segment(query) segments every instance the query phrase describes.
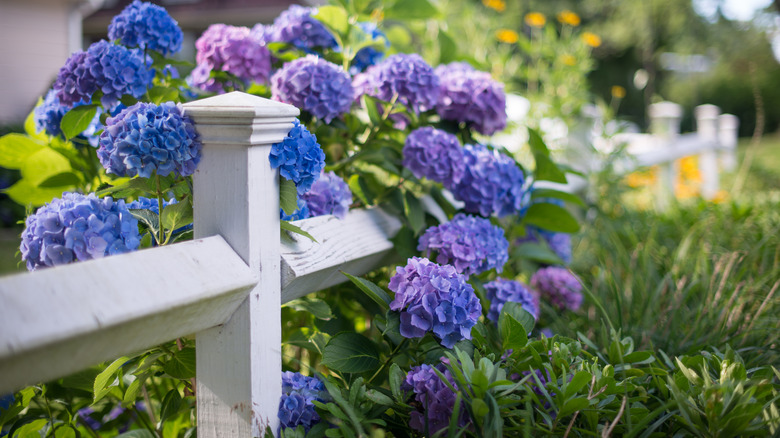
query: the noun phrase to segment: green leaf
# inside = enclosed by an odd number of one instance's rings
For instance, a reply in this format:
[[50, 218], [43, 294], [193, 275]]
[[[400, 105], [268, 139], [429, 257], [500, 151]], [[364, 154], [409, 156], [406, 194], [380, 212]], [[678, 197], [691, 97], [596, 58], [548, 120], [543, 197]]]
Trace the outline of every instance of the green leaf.
[[0, 138], [0, 166], [9, 169], [21, 169], [31, 155], [37, 152], [45, 147], [42, 143], [31, 138], [21, 134], [11, 133]]
[[558, 414], [558, 418], [563, 418], [575, 412], [586, 408], [589, 406], [589, 402], [586, 397], [576, 397], [578, 398], [573, 398], [566, 401], [561, 409]]
[[374, 98], [366, 94], [360, 97], [362, 105], [366, 110], [368, 114], [370, 121], [372, 125], [378, 125], [383, 123], [381, 118], [382, 116], [379, 111], [378, 101]]
[[342, 37], [348, 33], [349, 29], [349, 18], [347, 12], [341, 7], [328, 5], [330, 6], [322, 6], [318, 8], [318, 12], [313, 17], [322, 23], [336, 34]]
[[578, 371], [572, 378], [568, 383], [565, 390], [564, 398], [569, 398], [580, 391], [584, 387], [592, 380], [592, 374], [586, 371]]
[[530, 206], [522, 220], [526, 223], [552, 232], [576, 233], [579, 229], [579, 225], [576, 219], [564, 208], [554, 204], [548, 203], [537, 203]]
[[23, 179], [18, 181], [10, 187], [3, 191], [15, 202], [21, 205], [30, 205], [34, 207], [41, 206], [49, 202], [56, 197], [60, 197], [63, 191], [63, 187], [53, 188], [40, 188], [31, 184], [29, 180]]
[[549, 198], [558, 199], [578, 205], [585, 207], [585, 204], [582, 199], [578, 195], [566, 192], [553, 189], [539, 188], [541, 189], [534, 189], [531, 196], [531, 199]]
[[434, 5], [427, 0], [397, 0], [389, 8], [385, 9], [385, 17], [403, 20], [428, 19], [436, 16], [440, 13]]
[[291, 215], [298, 209], [297, 203], [298, 199], [297, 194], [297, 190], [294, 182], [283, 177], [280, 177], [280, 206], [286, 215]]
[[528, 127], [529, 137], [529, 144], [535, 160], [536, 167], [534, 173], [534, 180], [544, 180], [562, 183], [567, 183], [565, 173], [561, 171], [555, 163], [551, 160], [549, 151], [542, 138], [536, 130]]
[[94, 396], [93, 400], [93, 404], [103, 398], [110, 391], [109, 383], [112, 383], [115, 379], [115, 373], [129, 358], [123, 356], [113, 362], [95, 378], [93, 389]]
[[[37, 137], [40, 135], [46, 136], [44, 132], [39, 134], [38, 129], [36, 125], [35, 118], [35, 109], [28, 114], [25, 120], [24, 125], [24, 130], [27, 135], [31, 137]], [[39, 97], [37, 102], [35, 106], [37, 107], [43, 103], [42, 97]]]
[[325, 301], [315, 298], [305, 298], [293, 300], [285, 304], [283, 307], [290, 307], [296, 310], [311, 313], [316, 319], [328, 320], [332, 319], [334, 316], [329, 305]]
[[303, 236], [308, 238], [314, 242], [318, 243], [316, 239], [309, 233], [297, 226], [288, 221], [282, 220], [280, 222], [280, 226], [282, 230], [295, 233]]
[[409, 224], [410, 228], [414, 231], [415, 235], [419, 234], [425, 227], [425, 214], [421, 202], [410, 192], [406, 192], [404, 200], [404, 207], [405, 215]]
[[357, 196], [358, 199], [365, 205], [371, 205], [360, 183], [361, 176], [357, 174], [354, 174], [349, 177], [348, 181], [348, 185], [353, 195]]
[[385, 291], [374, 283], [363, 278], [357, 277], [343, 271], [341, 271], [346, 277], [370, 298], [382, 307], [386, 311], [388, 310], [391, 299]]
[[143, 385], [148, 378], [152, 374], [149, 372], [138, 375], [134, 381], [129, 384], [122, 399], [122, 405], [126, 407], [132, 405], [136, 402], [138, 395]]
[[43, 188], [54, 188], [59, 187], [59, 188], [79, 185], [82, 182], [78, 174], [71, 172], [63, 172], [51, 176], [46, 179], [38, 184], [38, 187]]
[[359, 373], [369, 371], [375, 369], [379, 366], [379, 354], [377, 349], [373, 342], [361, 335], [353, 332], [345, 332], [335, 335], [326, 346], [323, 355], [322, 364], [335, 371], [346, 373]]
[[502, 346], [504, 350], [512, 349], [515, 351], [519, 351], [527, 342], [528, 331], [523, 326], [512, 314], [504, 311], [507, 307], [508, 301], [500, 313], [498, 325], [502, 340]]
[[389, 378], [390, 388], [397, 402], [398, 401], [402, 401], [401, 385], [404, 380], [406, 375], [397, 364], [393, 363], [390, 367], [389, 372]]
[[178, 101], [179, 93], [178, 89], [169, 87], [155, 86], [148, 90], [149, 96], [153, 103], [159, 105], [162, 103], [172, 101]]
[[489, 412], [489, 408], [487, 404], [481, 399], [473, 399], [472, 402], [472, 409], [474, 413], [474, 417], [478, 418], [482, 418], [486, 417]]
[[182, 405], [182, 399], [179, 393], [178, 389], [174, 388], [167, 393], [164, 397], [162, 401], [160, 419], [160, 423], [162, 424], [168, 419], [175, 417], [178, 413]]
[[125, 197], [138, 192], [142, 194], [150, 194], [154, 189], [150, 187], [150, 180], [142, 177], [137, 177], [130, 179], [123, 179], [116, 181], [114, 186], [101, 189], [96, 192], [96, 196], [101, 197], [111, 194], [116, 194], [117, 197]]
[[157, 235], [159, 230], [159, 216], [151, 210], [141, 209], [130, 209], [129, 211], [136, 219], [140, 221], [155, 235]]
[[503, 306], [502, 311], [507, 313], [513, 317], [516, 320], [522, 324], [526, 333], [530, 333], [533, 329], [535, 325], [535, 320], [533, 316], [527, 311], [523, 308], [521, 304], [516, 302], [508, 302]]
[[550, 265], [563, 265], [564, 263], [559, 256], [546, 246], [542, 244], [533, 242], [526, 242], [519, 245], [512, 250], [512, 256], [516, 258], [523, 258]]
[[366, 398], [376, 404], [383, 405], [383, 406], [392, 407], [394, 403], [392, 399], [383, 393], [373, 389], [366, 391]]
[[72, 171], [72, 167], [69, 160], [65, 156], [51, 148], [43, 148], [30, 155], [20, 169], [23, 178], [36, 186], [50, 177], [65, 172]]
[[172, 377], [183, 380], [195, 377], [196, 373], [196, 352], [194, 347], [185, 347], [184, 349], [175, 352], [173, 356], [168, 361], [163, 364], [163, 371]]
[[193, 213], [192, 206], [187, 198], [179, 202], [164, 207], [161, 216], [163, 228], [171, 231], [190, 224], [193, 222]]
[[457, 46], [453, 37], [447, 32], [440, 28], [438, 34], [439, 56], [439, 64], [446, 64], [456, 60]]
[[39, 437], [44, 436], [39, 432], [47, 425], [48, 421], [47, 419], [38, 419], [25, 424], [19, 428], [15, 431], [13, 436], [16, 438], [26, 438]]
[[121, 434], [116, 436], [116, 438], [157, 438], [153, 433], [146, 429], [136, 429]]
[[80, 134], [89, 127], [97, 112], [97, 105], [91, 104], [89, 105], [84, 105], [73, 108], [64, 115], [60, 123], [60, 127], [65, 137], [69, 139], [74, 137]]

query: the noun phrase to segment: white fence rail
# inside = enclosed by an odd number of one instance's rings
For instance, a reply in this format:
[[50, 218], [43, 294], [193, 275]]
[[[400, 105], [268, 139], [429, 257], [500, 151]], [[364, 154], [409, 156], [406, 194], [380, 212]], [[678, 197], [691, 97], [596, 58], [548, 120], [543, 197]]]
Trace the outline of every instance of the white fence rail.
[[298, 110], [288, 105], [237, 92], [185, 104], [185, 112], [193, 118], [203, 143], [203, 156], [194, 178], [194, 241], [0, 278], [0, 393], [17, 390], [27, 385], [64, 376], [109, 359], [142, 350], [185, 335], [196, 334], [198, 436], [206, 437], [239, 437], [260, 436], [267, 425], [276, 431], [278, 402], [281, 394], [281, 304], [306, 294], [347, 280], [339, 271], [360, 275], [380, 265], [392, 250], [390, 239], [400, 228], [400, 221], [378, 209], [351, 211], [343, 221], [328, 215], [297, 222], [316, 238], [317, 244], [299, 236], [280, 240], [278, 171], [271, 169], [268, 160], [271, 145], [284, 139]]

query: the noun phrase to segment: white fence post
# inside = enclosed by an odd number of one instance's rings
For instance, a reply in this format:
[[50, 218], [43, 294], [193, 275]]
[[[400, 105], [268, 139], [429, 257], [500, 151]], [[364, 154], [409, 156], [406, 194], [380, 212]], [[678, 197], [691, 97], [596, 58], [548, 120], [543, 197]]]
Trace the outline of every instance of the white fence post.
[[278, 171], [271, 169], [268, 158], [271, 146], [285, 137], [299, 111], [292, 106], [239, 92], [234, 92], [185, 104], [183, 109], [195, 122], [203, 143], [202, 160], [194, 176], [194, 218], [196, 238], [220, 234], [259, 277], [258, 285], [252, 290], [227, 323], [197, 334], [197, 396], [198, 434], [202, 437], [254, 437], [262, 435], [267, 425], [275, 432], [278, 425], [277, 412], [281, 389], [280, 241]]
[[[670, 102], [661, 102], [650, 105], [649, 112], [651, 123], [650, 131], [654, 136], [658, 148], [671, 148], [674, 142], [680, 133], [680, 124], [682, 116], [682, 107], [676, 103]], [[657, 190], [656, 196], [659, 209], [666, 209], [670, 204], [674, 196], [674, 190], [676, 179], [678, 173], [677, 164], [673, 161], [668, 161], [663, 163], [659, 164], [660, 170], [658, 177]]]
[[738, 135], [739, 120], [737, 116], [730, 114], [721, 114], [718, 119], [718, 127], [719, 129], [718, 136], [721, 147], [720, 158], [722, 167], [727, 171], [735, 171], [737, 164], [737, 159], [736, 154]]
[[719, 188], [719, 173], [716, 147], [718, 142], [718, 117], [720, 113], [720, 109], [714, 105], [706, 104], [695, 107], [695, 115], [697, 123], [697, 134], [703, 140], [711, 142], [713, 146], [703, 149], [699, 156], [699, 167], [702, 179], [701, 192], [703, 198], [709, 200], [714, 198]]

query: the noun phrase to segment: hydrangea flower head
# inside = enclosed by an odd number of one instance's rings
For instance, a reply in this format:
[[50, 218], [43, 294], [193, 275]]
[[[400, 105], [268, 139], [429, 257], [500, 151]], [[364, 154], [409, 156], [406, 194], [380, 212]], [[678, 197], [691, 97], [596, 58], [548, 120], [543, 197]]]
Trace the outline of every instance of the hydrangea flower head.
[[[70, 108], [61, 104], [57, 95], [56, 91], [52, 89], [48, 91], [42, 103], [35, 107], [33, 116], [37, 131], [39, 132], [43, 131], [50, 136], [61, 136], [62, 134], [60, 123], [63, 117], [68, 112]], [[88, 128], [82, 133], [92, 147], [97, 147], [98, 141], [98, 137], [93, 134], [101, 128], [100, 119], [100, 111], [98, 110]]]
[[487, 217], [493, 214], [500, 217], [515, 213], [521, 209], [523, 201], [523, 184], [525, 179], [522, 171], [517, 165], [513, 159], [496, 151], [492, 151], [485, 146], [480, 144], [464, 146], [466, 168], [463, 178], [451, 189], [456, 199], [464, 202], [466, 211]]
[[101, 163], [107, 172], [121, 176], [141, 176], [149, 179], [154, 171], [160, 176], [165, 176], [173, 172], [182, 176], [192, 175], [200, 160], [201, 144], [191, 119], [183, 114], [178, 106], [171, 102], [156, 105], [149, 103], [139, 102], [121, 111], [117, 116], [108, 118], [106, 128], [100, 137], [100, 146], [97, 153]]
[[[84, 62], [98, 87], [104, 93], [100, 100], [104, 107], [110, 108], [116, 105], [124, 94], [128, 94], [134, 97], [139, 98], [145, 94], [147, 89], [151, 84], [154, 75], [144, 59], [143, 53], [138, 49], [130, 49], [102, 40], [91, 45], [88, 49]], [[62, 102], [62, 94], [58, 95]]]
[[135, 0], [123, 10], [123, 11], [112, 19], [108, 29], [108, 36], [110, 40], [119, 40], [122, 45], [129, 47], [136, 47], [153, 50], [166, 55], [177, 53], [181, 49], [183, 34], [178, 24], [168, 13], [164, 8], [151, 3]]
[[314, 217], [324, 215], [331, 214], [342, 220], [345, 217], [352, 201], [352, 193], [345, 181], [331, 171], [322, 174], [318, 180], [313, 184], [308, 192], [302, 194], [301, 198], [305, 201], [309, 211], [310, 217]]
[[577, 310], [581, 305], [583, 300], [582, 285], [579, 280], [572, 272], [565, 268], [554, 266], [550, 266], [538, 270], [531, 278], [531, 287], [537, 291], [542, 298], [546, 300], [559, 309]]
[[304, 7], [299, 5], [291, 5], [288, 9], [284, 11], [275, 19], [273, 24], [267, 31], [266, 35], [268, 41], [289, 43], [298, 48], [309, 51], [315, 48], [335, 48], [337, 43], [334, 37], [321, 22], [312, 17], [318, 12], [315, 8]]
[[506, 106], [506, 97], [503, 86], [500, 82], [493, 80], [489, 73], [477, 71], [465, 63], [452, 63], [437, 67], [436, 72], [441, 82], [441, 91], [437, 106], [437, 112], [443, 119], [466, 123], [480, 133], [486, 135], [491, 135], [504, 129], [507, 121]]
[[85, 195], [68, 192], [39, 208], [36, 213], [27, 217], [20, 248], [24, 260], [31, 271], [41, 267], [49, 267], [69, 263], [77, 260], [82, 261], [127, 252], [138, 248], [140, 241], [137, 221], [129, 212], [123, 200], [113, 201], [111, 197], [99, 199], [93, 194]]
[[527, 286], [522, 283], [517, 281], [498, 278], [499, 279], [486, 283], [484, 286], [487, 297], [491, 303], [488, 315], [489, 319], [497, 323], [502, 309], [506, 302], [515, 302], [520, 304], [524, 310], [528, 311], [537, 321], [539, 317], [539, 306], [538, 299], [532, 291]]
[[96, 79], [91, 73], [86, 63], [87, 53], [82, 51], [74, 52], [67, 60], [65, 64], [59, 71], [53, 88], [56, 92], [60, 102], [67, 107], [72, 107], [79, 103], [86, 103], [90, 101], [92, 96], [97, 90], [99, 86]]
[[230, 73], [247, 82], [254, 81], [260, 83], [267, 83], [271, 72], [271, 55], [263, 40], [259, 39], [249, 28], [233, 26], [222, 24], [213, 24], [206, 30], [196, 42], [197, 53], [196, 58], [198, 66], [192, 76], [194, 85], [207, 91], [222, 90], [209, 75], [213, 69]]
[[319, 422], [320, 418], [315, 409], [314, 401], [325, 402], [328, 397], [325, 386], [318, 378], [304, 376], [300, 374], [287, 371], [282, 373], [282, 395], [280, 399], [278, 414], [281, 429], [296, 428], [302, 424], [306, 431]]
[[310, 213], [306, 201], [299, 197], [297, 201], [297, 209], [290, 215], [285, 214], [284, 210], [280, 208], [280, 219], [287, 221], [293, 221], [305, 219], [310, 217]]
[[432, 67], [428, 64], [417, 54], [395, 54], [366, 70], [367, 79], [364, 88], [365, 93], [386, 102], [391, 102], [397, 95], [397, 101], [416, 113], [422, 112], [435, 108], [440, 92], [439, 86], [440, 82]]
[[432, 127], [422, 127], [413, 131], [407, 136], [403, 150], [403, 165], [411, 170], [417, 178], [425, 177], [430, 180], [441, 183], [446, 187], [450, 187], [461, 180], [465, 171], [464, 151], [455, 135]]
[[488, 219], [462, 214], [458, 214], [449, 222], [428, 228], [420, 238], [417, 249], [424, 252], [428, 257], [432, 251], [437, 253], [436, 262], [440, 264], [450, 264], [460, 273], [467, 276], [481, 273], [494, 268], [500, 273], [508, 260], [508, 251], [509, 245], [502, 228], [492, 225]]
[[[378, 50], [372, 46], [368, 46], [359, 50], [353, 59], [350, 71], [353, 75], [364, 70], [368, 67], [376, 64], [384, 58], [384, 51]], [[390, 49], [390, 43], [385, 33], [378, 29], [377, 25], [372, 22], [358, 22], [357, 25], [361, 30], [370, 36], [372, 40], [377, 40], [384, 41], [385, 50]]]
[[327, 123], [349, 110], [354, 96], [350, 77], [343, 69], [336, 65], [314, 55], [309, 55], [288, 62], [272, 76], [271, 81], [272, 98], [278, 101], [291, 104], [308, 112]]
[[418, 338], [423, 336], [430, 330], [446, 348], [452, 348], [458, 340], [471, 339], [471, 331], [481, 313], [481, 306], [472, 286], [466, 282], [466, 277], [458, 273], [452, 265], [441, 266], [425, 258], [414, 257], [409, 259], [406, 267], [396, 267], [396, 273], [390, 280], [389, 287], [396, 295], [390, 306], [392, 310], [399, 311], [401, 320], [400, 333], [406, 338]]
[[299, 193], [303, 193], [311, 189], [312, 184], [318, 180], [325, 165], [325, 155], [315, 135], [311, 133], [296, 118], [293, 127], [282, 142], [273, 144], [269, 158], [272, 168], [279, 168], [283, 177], [294, 182]]
[[[415, 400], [421, 407], [410, 413], [410, 427], [421, 433], [426, 433], [426, 422], [428, 428], [427, 432], [430, 436], [441, 430], [448, 428], [458, 396], [439, 376], [429, 364], [424, 364], [411, 368], [400, 388], [405, 391], [413, 391]], [[444, 364], [440, 363], [434, 367], [442, 373], [453, 387], [457, 387], [456, 381]], [[465, 409], [461, 406], [458, 427], [465, 427], [468, 423], [468, 418]]]

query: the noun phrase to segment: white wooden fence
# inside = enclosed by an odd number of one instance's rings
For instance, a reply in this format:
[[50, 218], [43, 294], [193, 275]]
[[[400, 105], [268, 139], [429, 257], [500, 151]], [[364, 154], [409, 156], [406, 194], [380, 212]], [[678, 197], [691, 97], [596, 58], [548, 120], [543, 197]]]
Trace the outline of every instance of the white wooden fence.
[[278, 171], [271, 169], [268, 160], [271, 145], [284, 139], [299, 111], [292, 106], [237, 92], [185, 104], [185, 112], [194, 119], [203, 143], [203, 156], [194, 178], [194, 241], [0, 278], [0, 395], [25, 386], [61, 377], [119, 356], [136, 352], [184, 336], [196, 334], [198, 435], [204, 437], [259, 437], [266, 426], [278, 429], [277, 411], [281, 392], [281, 304], [345, 280], [341, 270], [358, 276], [380, 265], [394, 247], [389, 240], [401, 227], [400, 221], [378, 209], [351, 211], [343, 221], [327, 215], [297, 222], [299, 226], [314, 236], [318, 244], [296, 235], [280, 239]]

